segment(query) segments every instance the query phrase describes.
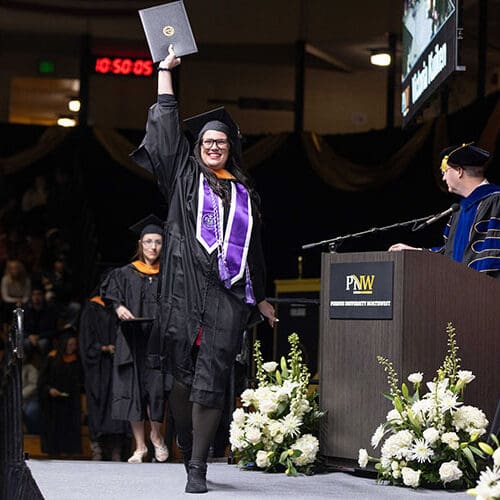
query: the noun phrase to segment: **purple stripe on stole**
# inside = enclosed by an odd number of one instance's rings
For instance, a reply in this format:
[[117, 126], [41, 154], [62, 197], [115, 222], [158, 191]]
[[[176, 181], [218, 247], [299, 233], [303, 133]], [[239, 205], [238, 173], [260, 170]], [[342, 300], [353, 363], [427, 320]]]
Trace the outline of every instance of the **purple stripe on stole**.
[[203, 175], [201, 175], [198, 193], [198, 209], [196, 227], [196, 238], [210, 255], [218, 246], [219, 239], [217, 233], [217, 223], [218, 211], [223, 211], [221, 202], [218, 203], [219, 207], [214, 207], [214, 201], [217, 205], [217, 201]]
[[245, 268], [249, 239], [253, 222], [251, 217], [248, 192], [244, 186], [238, 183], [233, 183], [232, 201], [224, 244], [224, 255], [232, 284], [243, 276]]

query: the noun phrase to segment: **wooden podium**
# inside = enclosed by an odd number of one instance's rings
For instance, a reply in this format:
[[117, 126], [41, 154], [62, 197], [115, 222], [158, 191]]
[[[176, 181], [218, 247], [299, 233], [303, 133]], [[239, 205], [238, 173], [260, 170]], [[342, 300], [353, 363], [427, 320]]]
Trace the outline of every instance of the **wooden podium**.
[[[455, 329], [462, 369], [472, 371], [477, 377], [465, 389], [465, 403], [476, 406], [483, 410], [491, 424], [500, 393], [500, 281], [472, 270], [441, 255], [425, 251], [406, 251], [401, 252], [334, 253], [322, 255], [320, 330], [320, 406], [328, 414], [323, 418], [320, 434], [320, 450], [330, 463], [341, 465], [352, 464], [357, 460], [359, 448], [365, 448], [371, 453], [370, 439], [377, 426], [384, 421], [391, 404], [382, 394], [388, 392], [385, 372], [376, 359], [379, 354], [392, 361], [400, 381], [406, 381], [411, 372], [422, 371], [426, 382], [432, 380], [447, 351], [446, 325], [451, 321]], [[332, 298], [334, 282], [343, 278], [338, 271], [345, 268], [337, 264], [347, 264], [347, 269], [386, 262], [392, 270], [392, 319], [372, 319], [332, 318]], [[374, 289], [378, 284], [375, 276]]]

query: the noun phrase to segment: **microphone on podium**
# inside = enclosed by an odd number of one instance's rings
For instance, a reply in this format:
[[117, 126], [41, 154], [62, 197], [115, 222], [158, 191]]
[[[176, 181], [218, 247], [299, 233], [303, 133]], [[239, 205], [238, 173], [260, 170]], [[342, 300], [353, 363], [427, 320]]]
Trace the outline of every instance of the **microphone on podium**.
[[458, 211], [460, 209], [460, 205], [458, 203], [454, 203], [446, 210], [432, 217], [418, 226], [413, 229], [413, 231], [417, 231], [431, 224], [442, 218], [450, 215], [454, 212]]

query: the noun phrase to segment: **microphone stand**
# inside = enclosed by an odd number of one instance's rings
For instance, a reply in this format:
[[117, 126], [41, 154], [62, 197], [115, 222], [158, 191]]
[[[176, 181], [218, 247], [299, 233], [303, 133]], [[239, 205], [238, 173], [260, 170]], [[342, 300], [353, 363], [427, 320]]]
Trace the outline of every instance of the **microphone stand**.
[[353, 238], [361, 237], [366, 235], [379, 233], [380, 232], [412, 225], [414, 226], [412, 231], [416, 231], [416, 224], [428, 220], [435, 215], [430, 215], [428, 216], [403, 222], [399, 222], [394, 224], [382, 227], [376, 227], [360, 232], [338, 236], [334, 238], [317, 242], [302, 245], [301, 249], [310, 249], [319, 246], [328, 245], [330, 253], [336, 252], [342, 243], [346, 240]]

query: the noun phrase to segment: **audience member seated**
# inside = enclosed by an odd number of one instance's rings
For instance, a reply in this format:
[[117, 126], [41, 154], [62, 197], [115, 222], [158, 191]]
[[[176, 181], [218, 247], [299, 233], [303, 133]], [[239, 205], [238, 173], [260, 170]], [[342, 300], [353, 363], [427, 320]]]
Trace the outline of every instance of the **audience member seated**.
[[51, 456], [58, 457], [66, 455], [81, 454], [81, 395], [83, 379], [81, 365], [78, 350], [76, 331], [68, 328], [60, 337], [57, 350], [50, 352], [40, 373], [38, 387], [42, 412], [41, 441], [42, 452], [47, 453]]
[[8, 316], [9, 314], [14, 308], [23, 306], [30, 299], [31, 285], [31, 281], [26, 272], [24, 264], [18, 260], [8, 260], [6, 266], [6, 268], [2, 277], [0, 287], [1, 293], [1, 297], [4, 307], [4, 314]]
[[27, 269], [31, 270], [33, 266], [34, 257], [32, 248], [29, 240], [19, 224], [11, 225], [8, 229], [6, 239], [7, 255], [9, 260], [18, 260], [22, 262]]
[[39, 434], [40, 430], [41, 412], [37, 389], [39, 374], [39, 372], [32, 362], [32, 356], [28, 355], [24, 356], [22, 368], [22, 408], [25, 426], [28, 434]]
[[35, 282], [31, 294], [31, 299], [25, 307], [24, 318], [25, 319], [24, 332], [25, 337], [24, 342], [24, 348], [27, 355], [37, 351], [43, 359], [52, 349], [52, 345], [57, 329], [58, 317], [56, 308], [50, 304], [47, 304], [44, 295], [44, 290], [41, 284]]

